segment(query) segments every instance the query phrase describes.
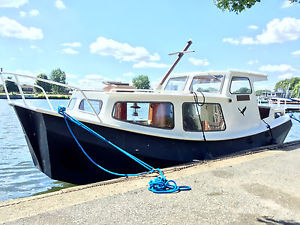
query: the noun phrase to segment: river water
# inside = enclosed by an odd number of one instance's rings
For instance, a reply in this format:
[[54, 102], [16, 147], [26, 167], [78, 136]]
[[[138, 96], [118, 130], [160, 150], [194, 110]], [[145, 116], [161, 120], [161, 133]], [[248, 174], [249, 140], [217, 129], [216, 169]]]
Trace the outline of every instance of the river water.
[[[65, 183], [56, 181], [49, 178], [34, 167], [24, 136], [21, 126], [12, 107], [9, 106], [7, 100], [0, 100], [0, 201], [30, 196], [57, 187], [62, 187], [68, 185]], [[287, 142], [300, 139], [300, 124], [292, 119], [293, 126], [288, 136], [285, 141]], [[47, 108], [47, 104], [45, 104], [45, 100], [29, 100], [31, 104], [45, 108]], [[56, 110], [58, 105], [62, 105], [66, 106], [68, 100], [50, 100]], [[300, 114], [299, 113], [295, 116], [299, 118]]]

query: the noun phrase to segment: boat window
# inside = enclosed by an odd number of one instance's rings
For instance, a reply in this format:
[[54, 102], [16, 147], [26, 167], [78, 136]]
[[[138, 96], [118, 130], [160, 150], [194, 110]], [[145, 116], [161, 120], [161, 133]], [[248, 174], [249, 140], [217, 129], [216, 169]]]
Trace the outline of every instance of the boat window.
[[[225, 130], [225, 123], [222, 111], [220, 104], [212, 103], [207, 103], [201, 106], [199, 104], [193, 103], [184, 103], [183, 106], [183, 129], [186, 131], [202, 131], [202, 127], [204, 131], [221, 131]], [[198, 111], [200, 115], [200, 120], [199, 118]], [[201, 123], [200, 121], [201, 118]]]
[[170, 78], [164, 90], [173, 91], [183, 91], [183, 89], [184, 89], [187, 78], [188, 77], [177, 77], [175, 78]]
[[[102, 106], [102, 101], [100, 100], [96, 100], [88, 99], [89, 102], [92, 106], [97, 114], [99, 114], [101, 110]], [[88, 103], [86, 99], [82, 99], [84, 100], [81, 100], [79, 107], [79, 109], [84, 111], [94, 113], [92, 109]]]
[[251, 94], [252, 92], [252, 91], [249, 79], [245, 77], [233, 77], [231, 82], [230, 91], [231, 94]]
[[220, 90], [223, 78], [223, 76], [221, 75], [208, 75], [204, 76], [195, 76], [190, 87], [190, 91], [207, 92], [219, 92]]
[[68, 104], [67, 108], [71, 110], [73, 109], [76, 102], [76, 98], [71, 98]]
[[161, 128], [170, 129], [174, 128], [174, 112], [173, 105], [170, 103], [145, 102], [119, 102], [115, 104], [113, 111], [113, 115], [112, 113], [113, 118], [127, 122], [133, 123], [146, 126]]

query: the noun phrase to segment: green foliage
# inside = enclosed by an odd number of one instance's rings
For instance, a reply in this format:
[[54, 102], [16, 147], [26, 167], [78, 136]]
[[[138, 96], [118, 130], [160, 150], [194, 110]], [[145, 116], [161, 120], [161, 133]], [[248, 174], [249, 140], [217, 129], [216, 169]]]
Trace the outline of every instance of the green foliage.
[[299, 99], [300, 95], [300, 82], [299, 82], [295, 85], [294, 90], [294, 94], [293, 92], [294, 97], [298, 97]]
[[[17, 92], [18, 90], [18, 86], [14, 83], [16, 82], [6, 80], [5, 83], [6, 86], [9, 93]], [[13, 77], [8, 77], [8, 79], [10, 79]]]
[[[65, 72], [61, 71], [58, 67], [58, 69], [56, 69], [51, 72], [51, 77], [50, 75], [51, 80], [57, 82], [65, 84], [66, 82], [66, 76]], [[66, 92], [65, 87], [63, 87], [56, 85], [51, 85], [52, 92], [56, 94], [61, 94]]]
[[[261, 0], [213, 0], [215, 5], [222, 10], [225, 11], [235, 12], [236, 14], [240, 13], [248, 8], [250, 8], [256, 4], [257, 2], [261, 2]], [[290, 0], [290, 2], [291, 4], [296, 3], [300, 3], [300, 0]]]
[[292, 97], [297, 97], [300, 90], [299, 91], [300, 81], [300, 77], [296, 77], [294, 78], [282, 80], [276, 83], [275, 87], [275, 91], [279, 91], [279, 89], [282, 89], [285, 93], [288, 90], [293, 92]]
[[234, 94], [250, 94], [251, 93], [251, 89], [250, 89], [246, 87], [242, 87], [237, 90], [232, 93]]
[[263, 89], [265, 90], [258, 90], [255, 92], [256, 96], [260, 96], [265, 92], [271, 92], [271, 90]]
[[150, 83], [149, 79], [147, 75], [140, 75], [137, 77], [133, 78], [132, 83], [133, 81], [133, 86], [137, 88], [138, 89], [150, 89]]
[[[47, 92], [51, 92], [51, 84], [47, 83], [42, 81], [36, 80], [35, 84], [41, 87]], [[43, 79], [48, 80], [48, 78], [46, 74], [40, 74], [36, 77], [39, 78]], [[34, 91], [38, 93], [41, 93], [42, 92], [41, 89], [37, 88], [34, 88]]]

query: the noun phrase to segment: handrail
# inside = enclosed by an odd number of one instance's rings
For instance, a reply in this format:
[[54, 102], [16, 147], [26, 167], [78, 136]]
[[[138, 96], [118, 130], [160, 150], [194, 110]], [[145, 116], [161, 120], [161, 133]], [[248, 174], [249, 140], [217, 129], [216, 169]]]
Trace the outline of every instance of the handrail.
[[[47, 101], [49, 106], [52, 111], [55, 111], [53, 108], [52, 104], [51, 104], [47, 95], [44, 89], [44, 88], [41, 87], [41, 86], [33, 84], [34, 85], [29, 84], [25, 84], [32, 87], [35, 87], [41, 89]], [[17, 82], [11, 79], [4, 79], [4, 83], [6, 81], [17, 83]], [[26, 102], [26, 97], [25, 100]], [[8, 96], [9, 98], [9, 95]], [[24, 96], [25, 98], [25, 95]]]
[[[26, 104], [26, 99], [22, 90], [22, 88], [19, 82], [18, 76], [19, 77], [23, 77], [51, 84], [67, 88], [79, 91], [87, 102], [91, 108], [94, 114], [98, 119], [101, 124], [102, 122], [102, 121], [92, 105], [85, 94], [84, 91], [79, 88], [74, 86], [53, 81], [29, 75], [19, 74], [8, 72], [3, 72], [2, 68], [1, 67], [0, 73], [4, 88], [8, 101], [11, 101], [5, 82], [5, 80], [6, 80], [16, 83], [20, 92], [22, 98], [25, 106], [28, 107], [27, 102]], [[26, 85], [33, 86], [34, 86], [41, 89], [43, 92], [50, 107], [53, 112], [54, 110], [52, 104], [51, 104], [47, 95], [44, 89], [41, 87], [37, 85], [28, 84]], [[4, 76], [5, 75], [11, 75], [15, 77], [16, 81], [12, 80], [13, 79], [5, 79]]]

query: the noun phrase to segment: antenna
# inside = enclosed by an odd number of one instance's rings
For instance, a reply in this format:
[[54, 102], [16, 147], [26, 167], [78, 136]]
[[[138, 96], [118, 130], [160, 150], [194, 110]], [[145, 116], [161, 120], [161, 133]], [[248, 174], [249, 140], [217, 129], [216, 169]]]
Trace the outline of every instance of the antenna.
[[178, 55], [178, 57], [174, 62], [170, 68], [164, 76], [157, 88], [159, 90], [161, 89], [163, 84], [168, 77], [171, 73], [177, 64], [185, 53], [192, 53], [196, 51], [187, 51], [190, 46], [191, 46], [192, 42], [192, 40], [190, 40], [186, 43], [188, 44], [184, 47], [183, 51], [172, 53], [168, 54], [171, 55]]

